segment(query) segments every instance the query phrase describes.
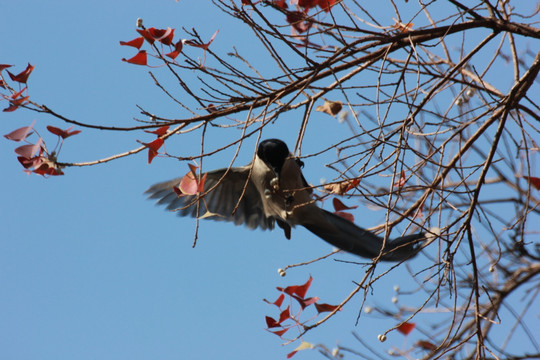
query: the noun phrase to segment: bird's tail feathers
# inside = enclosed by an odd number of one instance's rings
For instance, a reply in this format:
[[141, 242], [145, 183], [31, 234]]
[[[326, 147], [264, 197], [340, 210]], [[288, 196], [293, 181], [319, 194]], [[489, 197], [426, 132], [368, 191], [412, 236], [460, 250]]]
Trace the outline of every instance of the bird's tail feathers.
[[369, 231], [358, 226], [344, 218], [328, 211], [321, 209], [323, 217], [316, 221], [302, 225], [310, 231], [327, 242], [345, 251], [367, 258], [376, 258], [382, 252], [380, 260], [387, 261], [399, 261], [406, 260], [415, 256], [424, 246], [428, 237], [425, 233], [421, 233], [403, 236], [391, 240], [387, 240], [383, 250], [384, 239]]

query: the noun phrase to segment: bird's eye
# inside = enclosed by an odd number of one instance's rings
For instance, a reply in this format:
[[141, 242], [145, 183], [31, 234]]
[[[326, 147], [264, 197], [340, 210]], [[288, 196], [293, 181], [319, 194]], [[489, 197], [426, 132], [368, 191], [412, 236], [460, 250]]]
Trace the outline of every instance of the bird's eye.
[[295, 159], [298, 166], [302, 168], [304, 167], [304, 162], [297, 158]]

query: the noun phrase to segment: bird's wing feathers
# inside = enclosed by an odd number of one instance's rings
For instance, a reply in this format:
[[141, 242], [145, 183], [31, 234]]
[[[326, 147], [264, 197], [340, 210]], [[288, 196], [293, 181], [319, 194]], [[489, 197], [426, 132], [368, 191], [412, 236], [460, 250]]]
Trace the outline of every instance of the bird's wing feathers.
[[[273, 229], [274, 225], [274, 219], [265, 216], [260, 195], [251, 181], [248, 182], [249, 166], [216, 170], [207, 173], [204, 188], [204, 192], [210, 191], [200, 199], [198, 212], [197, 211], [196, 196], [178, 196], [173, 189], [180, 184], [181, 178], [155, 184], [146, 191], [150, 199], [158, 199], [157, 205], [165, 205], [168, 210], [176, 212], [180, 216], [189, 216], [196, 217], [205, 215], [208, 211], [214, 214], [210, 219], [234, 222], [237, 225], [244, 224], [250, 228]], [[242, 193], [245, 186], [245, 192], [234, 215], [233, 213]]]
[[[384, 239], [367, 230], [360, 228], [353, 223], [337, 215], [322, 209], [315, 207], [311, 207], [310, 211], [312, 215], [306, 219], [311, 219], [308, 223], [301, 224], [313, 233], [329, 243], [345, 251], [367, 258], [376, 258], [381, 252]], [[401, 261], [414, 257], [423, 247], [426, 237], [425, 233], [419, 233], [398, 238], [391, 240], [387, 240], [383, 253], [380, 259], [386, 261]]]

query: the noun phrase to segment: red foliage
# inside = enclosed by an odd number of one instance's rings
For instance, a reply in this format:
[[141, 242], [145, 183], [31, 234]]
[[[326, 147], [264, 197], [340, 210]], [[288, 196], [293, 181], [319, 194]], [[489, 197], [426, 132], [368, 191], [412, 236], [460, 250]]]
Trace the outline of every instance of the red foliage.
[[163, 126], [157, 129], [152, 131], [148, 130], [145, 130], [145, 132], [157, 135], [157, 136], [161, 136], [165, 135], [169, 128], [169, 126]]
[[331, 312], [337, 310], [335, 309], [340, 309], [340, 306], [338, 305], [332, 305], [324, 303], [320, 304], [314, 303], [315, 307], [318, 313], [327, 312]]
[[293, 28], [297, 33], [302, 33], [307, 32], [311, 28], [312, 24], [311, 20], [307, 17], [305, 13], [301, 11], [292, 11], [287, 13], [286, 20]]
[[407, 335], [414, 329], [416, 325], [415, 323], [410, 323], [406, 322], [397, 327], [397, 330], [401, 333], [405, 335]]
[[[269, 304], [276, 305], [280, 310], [279, 319], [277, 320], [267, 315], [265, 319], [268, 331], [280, 337], [281, 337], [290, 329], [294, 327], [298, 327], [304, 330], [306, 321], [301, 323], [300, 318], [303, 311], [310, 305], [315, 305], [318, 314], [325, 312], [329, 312], [338, 309], [340, 310], [340, 306], [325, 304], [317, 304], [319, 297], [304, 298], [314, 278], [310, 276], [307, 282], [302, 285], [294, 285], [283, 288], [277, 287], [281, 293], [279, 297], [272, 303], [267, 300], [263, 300]], [[311, 344], [303, 342], [293, 352], [289, 353], [288, 358], [292, 357], [297, 351], [310, 348]], [[291, 299], [290, 304], [284, 310], [280, 309], [287, 294]], [[292, 301], [293, 297], [299, 303], [300, 308], [297, 312], [293, 312]], [[270, 331], [269, 329], [280, 328], [282, 329]], [[291, 315], [292, 311], [295, 315]]]
[[160, 149], [164, 142], [163, 138], [158, 138], [148, 144], [144, 143], [143, 144], [148, 147], [149, 150], [148, 155], [148, 163], [150, 164], [154, 158], [158, 154], [158, 150]]
[[22, 94], [26, 89], [26, 87], [20, 90], [20, 91], [9, 96], [3, 96], [4, 98], [5, 99], [9, 101], [10, 105], [8, 108], [3, 109], [4, 112], [10, 112], [15, 111], [18, 107], [28, 102], [29, 96], [22, 96]]
[[26, 69], [20, 73], [16, 75], [14, 75], [10, 72], [8, 70], [8, 73], [11, 79], [14, 81], [22, 83], [26, 83], [31, 72], [32, 72], [34, 68], [35, 67], [30, 64], [28, 64]]
[[13, 131], [8, 134], [4, 135], [5, 138], [18, 142], [27, 139], [25, 138], [32, 134], [31, 130], [32, 130], [34, 123], [35, 125], [35, 119], [34, 121], [30, 126], [22, 127]]
[[129, 59], [122, 58], [122, 61], [137, 65], [147, 65], [147, 54], [145, 50], [140, 50], [136, 55]]
[[7, 68], [12, 67], [12, 65], [2, 64], [0, 64], [0, 71], [1, 71]]
[[341, 201], [337, 198], [335, 196], [333, 199], [333, 204], [335, 211], [348, 210], [355, 209], [359, 206], [348, 206], [346, 205]]
[[174, 33], [175, 29], [168, 28], [166, 29], [156, 29], [152, 27], [146, 30], [155, 41], [158, 41], [165, 45], [172, 45], [172, 41], [174, 37]]
[[302, 298], [304, 298], [304, 297], [312, 282], [313, 278], [310, 276], [308, 280], [305, 284], [301, 285], [297, 285], [289, 286], [285, 288], [277, 287], [278, 290], [283, 292], [289, 295], [293, 295], [295, 294]]
[[15, 149], [15, 153], [19, 155], [24, 158], [29, 159], [33, 157], [41, 148], [42, 139], [40, 138], [36, 144], [29, 144], [20, 146]]
[[214, 40], [219, 31], [218, 29], [213, 35], [209, 41], [209, 42], [201, 44], [198, 43], [193, 40], [185, 40], [184, 43], [189, 46], [201, 48], [207, 51], [210, 45]]
[[536, 177], [523, 176], [523, 178], [527, 180], [530, 184], [538, 190], [540, 190], [540, 178]]
[[53, 126], [47, 126], [47, 130], [52, 133], [62, 138], [63, 139], [65, 139], [71, 136], [81, 133], [81, 130], [76, 130], [70, 131], [73, 127], [73, 126], [63, 130]]
[[197, 169], [198, 167], [188, 163], [190, 170], [182, 179], [178, 187], [174, 187], [173, 189], [178, 196], [193, 195], [197, 194], [204, 191], [204, 186], [207, 174], [205, 173], [200, 180], [197, 175]]
[[140, 36], [142, 37], [139, 37], [127, 42], [121, 41], [120, 40], [120, 45], [126, 46], [130, 46], [134, 47], [138, 49], [143, 45], [144, 41], [144, 37]]
[[436, 349], [437, 347], [436, 345], [428, 341], [424, 340], [418, 340], [415, 345], [420, 348], [424, 350], [428, 350], [431, 351]]

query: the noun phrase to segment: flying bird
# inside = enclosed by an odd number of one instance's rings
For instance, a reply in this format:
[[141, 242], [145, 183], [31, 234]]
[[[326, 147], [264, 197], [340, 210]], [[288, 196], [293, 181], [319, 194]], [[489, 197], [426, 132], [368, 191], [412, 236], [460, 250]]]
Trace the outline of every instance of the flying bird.
[[312, 190], [303, 176], [301, 169], [303, 163], [292, 155], [284, 142], [277, 139], [268, 139], [260, 143], [253, 163], [245, 166], [220, 169], [206, 173], [202, 196], [191, 195], [179, 196], [174, 189], [178, 187], [183, 178], [178, 178], [153, 185], [146, 191], [150, 199], [158, 199], [157, 204], [162, 205], [181, 216], [199, 217], [208, 212], [213, 215], [209, 219], [230, 221], [238, 225], [242, 224], [252, 229], [273, 229], [276, 223], [282, 229], [287, 239], [291, 238], [291, 228], [300, 225], [327, 242], [345, 251], [367, 258], [375, 258], [381, 254], [380, 260], [389, 261], [402, 261], [413, 257], [426, 245], [429, 234], [419, 233], [386, 240], [379, 236], [358, 226], [344, 218], [319, 207], [312, 196]]

